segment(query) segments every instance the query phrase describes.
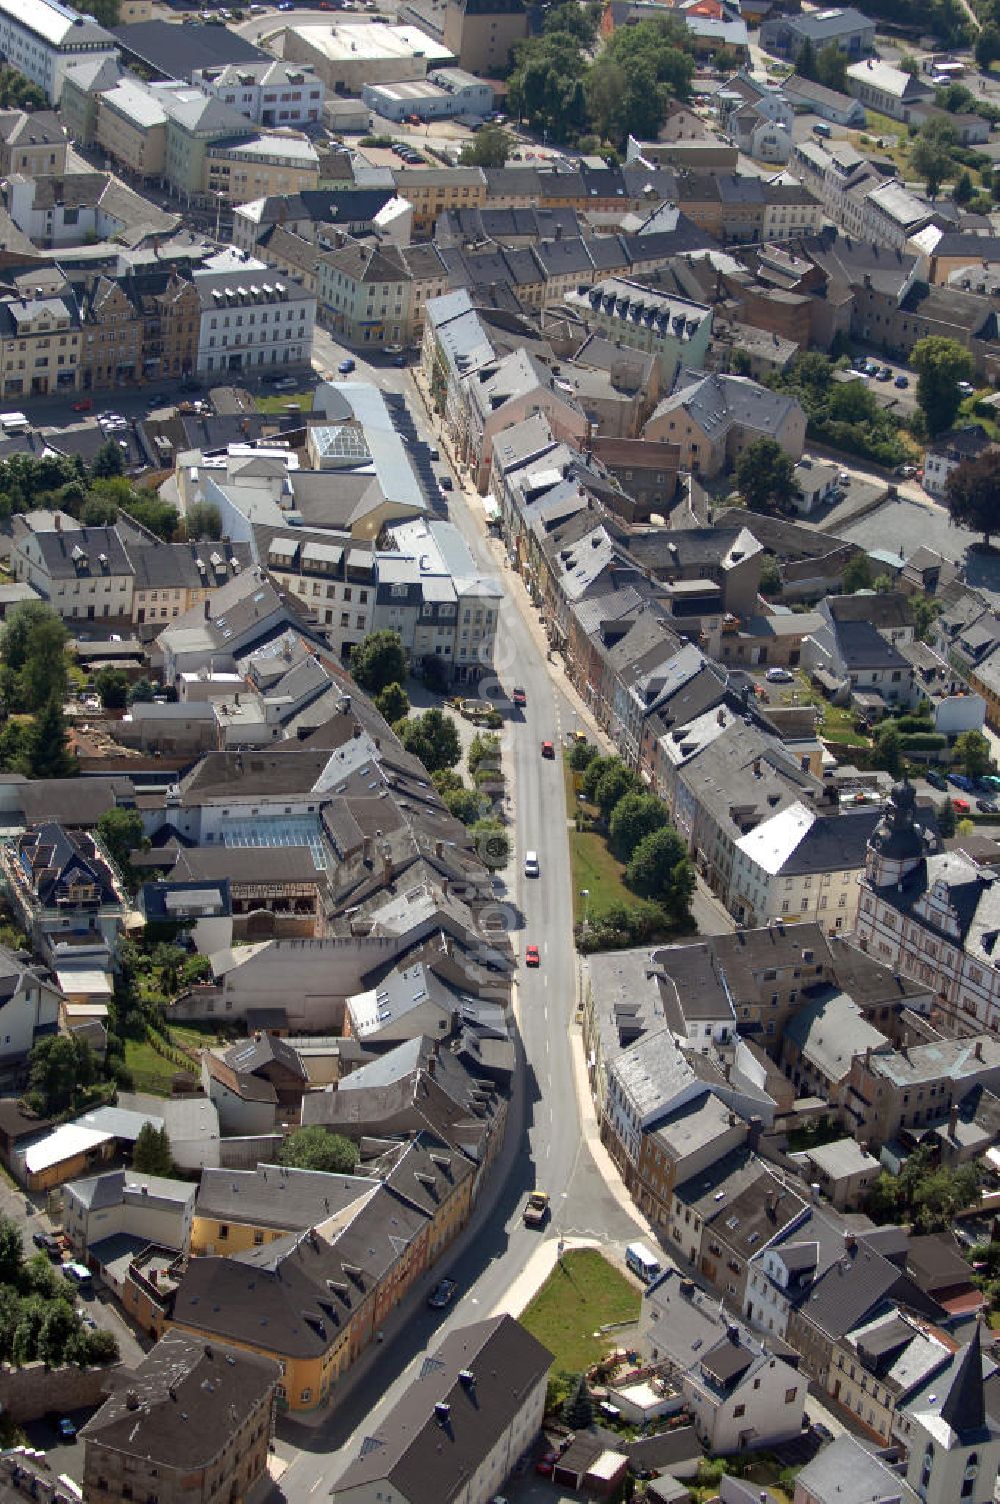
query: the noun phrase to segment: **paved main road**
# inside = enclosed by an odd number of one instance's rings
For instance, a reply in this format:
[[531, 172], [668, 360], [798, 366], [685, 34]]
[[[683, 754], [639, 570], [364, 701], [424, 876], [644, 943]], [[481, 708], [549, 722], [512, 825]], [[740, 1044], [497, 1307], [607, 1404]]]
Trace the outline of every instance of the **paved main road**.
[[[412, 1300], [387, 1323], [384, 1342], [362, 1359], [363, 1374], [318, 1426], [282, 1421], [279, 1452], [295, 1451], [279, 1485], [290, 1504], [301, 1504], [324, 1493], [363, 1439], [404, 1390], [422, 1353], [450, 1329], [484, 1317], [501, 1303], [543, 1237], [584, 1236], [619, 1247], [636, 1233], [637, 1225], [609, 1191], [581, 1137], [569, 1040], [577, 994], [577, 960], [573, 943], [569, 856], [561, 763], [540, 757], [541, 742], [571, 730], [575, 717], [569, 701], [552, 683], [544, 654], [515, 604], [509, 572], [502, 570], [476, 518], [477, 499], [452, 492], [450, 513], [483, 568], [499, 574], [505, 589], [496, 657], [498, 677], [508, 691], [516, 682], [527, 690], [527, 708], [505, 726], [506, 754], [514, 769], [516, 854], [509, 870], [506, 895], [518, 954], [527, 942], [539, 945], [543, 962], [537, 972], [519, 968], [518, 1009], [523, 1057], [510, 1107], [505, 1153], [457, 1253], [440, 1268], [459, 1280], [459, 1298], [443, 1320]], [[406, 396], [420, 440], [436, 442], [410, 373], [386, 365], [370, 366], [359, 360], [355, 377]], [[554, 1216], [543, 1234], [526, 1230], [520, 1220], [524, 1196], [535, 1185], [550, 1191]], [[317, 366], [327, 375], [343, 353], [326, 337], [318, 341]], [[541, 875], [536, 881], [522, 878], [525, 849], [538, 851]]]

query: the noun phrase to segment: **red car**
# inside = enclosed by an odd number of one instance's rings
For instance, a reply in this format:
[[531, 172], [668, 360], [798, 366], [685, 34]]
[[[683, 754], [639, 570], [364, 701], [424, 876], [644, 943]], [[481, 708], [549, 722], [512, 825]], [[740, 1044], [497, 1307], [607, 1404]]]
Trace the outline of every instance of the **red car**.
[[957, 814], [969, 814], [971, 807], [969, 801], [961, 798], [953, 798], [952, 801], [953, 808]]
[[515, 687], [512, 692], [512, 698], [513, 704], [517, 707], [526, 707], [526, 694], [523, 687]]
[[553, 1451], [549, 1451], [536, 1462], [535, 1467], [536, 1474], [543, 1476], [551, 1476], [553, 1471], [554, 1465], [558, 1458], [558, 1454]]
[[536, 968], [540, 966], [540, 958], [538, 946], [533, 944], [527, 946], [525, 952], [525, 963], [527, 967], [532, 967]]
[[541, 754], [543, 758], [554, 759], [555, 755], [553, 742], [548, 740], [542, 742], [541, 749]]
[[72, 404], [72, 412], [89, 412], [92, 408], [92, 399], [86, 398], [78, 401]]

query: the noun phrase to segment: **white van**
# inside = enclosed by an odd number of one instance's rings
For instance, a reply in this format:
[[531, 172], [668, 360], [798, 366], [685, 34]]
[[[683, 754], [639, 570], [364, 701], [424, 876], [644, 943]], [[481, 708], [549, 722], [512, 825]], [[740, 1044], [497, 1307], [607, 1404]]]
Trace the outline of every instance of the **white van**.
[[625, 1251], [625, 1261], [628, 1268], [645, 1284], [651, 1284], [661, 1271], [661, 1264], [652, 1252], [643, 1244], [639, 1242], [628, 1244]]
[[525, 853], [524, 864], [524, 875], [528, 878], [538, 878], [540, 875], [540, 867], [537, 852], [530, 850]]

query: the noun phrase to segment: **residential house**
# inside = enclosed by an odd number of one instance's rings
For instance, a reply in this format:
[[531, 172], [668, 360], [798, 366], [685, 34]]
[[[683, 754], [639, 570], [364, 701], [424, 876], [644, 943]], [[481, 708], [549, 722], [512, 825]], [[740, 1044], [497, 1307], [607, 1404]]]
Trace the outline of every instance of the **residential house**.
[[187, 1253], [190, 1245], [197, 1187], [191, 1182], [144, 1174], [130, 1169], [109, 1171], [97, 1176], [69, 1182], [62, 1189], [63, 1226], [78, 1262], [87, 1263], [92, 1247], [105, 1239], [123, 1236]]
[[611, 278], [584, 290], [565, 294], [566, 306], [579, 313], [589, 326], [613, 341], [658, 355], [664, 386], [669, 388], [680, 366], [696, 370], [703, 368], [712, 326], [711, 307], [665, 293], [647, 285], [624, 278]]
[[51, 111], [27, 111], [18, 109], [0, 111], [0, 174], [5, 177], [16, 174], [31, 178], [46, 174], [62, 174], [66, 172], [67, 138], [58, 114]]
[[[425, 1358], [408, 1389], [371, 1432], [362, 1438], [359, 1454], [350, 1461], [331, 1489], [336, 1504], [375, 1504], [379, 1494], [390, 1496], [401, 1504], [418, 1504], [431, 1477], [443, 1499], [460, 1493], [466, 1504], [486, 1504], [512, 1473], [519, 1459], [532, 1448], [542, 1426], [551, 1353], [510, 1316], [505, 1314], [452, 1330], [432, 1355]], [[449, 1443], [443, 1448], [442, 1433]]]
[[684, 370], [677, 390], [662, 400], [644, 426], [644, 438], [678, 444], [682, 467], [710, 479], [733, 467], [744, 449], [762, 437], [774, 438], [794, 460], [800, 459], [805, 440], [806, 416], [797, 400], [763, 387], [748, 378], [718, 374], [703, 376]]
[[34, 966], [5, 946], [0, 948], [0, 1072], [10, 1084], [20, 1083], [31, 1048], [38, 1039], [56, 1032], [63, 998], [59, 988], [51, 981], [42, 968]]
[[83, 1480], [87, 1496], [104, 1504], [122, 1504], [139, 1493], [145, 1498], [154, 1493], [165, 1504], [204, 1504], [223, 1493], [234, 1504], [244, 1504], [265, 1477], [273, 1432], [275, 1398], [281, 1377], [279, 1365], [269, 1359], [216, 1341], [210, 1344], [181, 1332], [168, 1332], [129, 1374], [128, 1384], [111, 1395], [81, 1431], [84, 1450]]
[[345, 238], [336, 248], [320, 253], [317, 263], [317, 292], [323, 320], [339, 339], [354, 347], [407, 344], [409, 338], [410, 316], [410, 274], [399, 250], [393, 245], [366, 245]]
[[70, 830], [54, 822], [44, 822], [27, 829], [5, 848], [0, 859], [6, 891], [19, 925], [30, 938], [34, 949], [57, 974], [64, 972], [69, 983], [77, 970], [109, 971], [124, 921], [127, 900], [111, 868], [92, 837], [81, 831]]
[[99, 619], [130, 620], [132, 615], [134, 569], [117, 526], [80, 527], [62, 513], [37, 512], [15, 519], [12, 558], [15, 577], [32, 585], [65, 621], [82, 621]]
[[80, 318], [75, 299], [67, 292], [26, 292], [22, 294], [0, 298], [0, 394], [5, 400], [71, 393], [77, 389], [81, 354]]
[[642, 1293], [638, 1345], [645, 1360], [659, 1370], [660, 1377], [680, 1389], [702, 1444], [714, 1455], [721, 1456], [775, 1446], [800, 1435], [808, 1384], [789, 1357], [772, 1349], [721, 1311], [717, 1301], [711, 1301], [675, 1268], [670, 1268]]
[[954, 1349], [902, 1311], [890, 1310], [869, 1319], [843, 1335], [834, 1346], [831, 1372], [835, 1402], [858, 1421], [883, 1447], [892, 1445], [895, 1416], [926, 1384], [950, 1365]]
[[868, 843], [882, 812], [876, 804], [860, 808], [826, 810], [797, 802], [767, 818], [737, 841], [729, 901], [738, 920], [751, 928], [779, 918], [793, 921], [815, 917], [829, 933], [852, 933], [856, 919], [860, 881], [866, 867]]
[[[918, 1496], [894, 1468], [845, 1431], [819, 1450], [812, 1460], [800, 1471], [795, 1481], [794, 1504], [917, 1504]], [[845, 1482], [849, 1491], [845, 1493]]]
[[210, 259], [193, 277], [201, 308], [196, 369], [202, 373], [251, 373], [309, 365], [317, 298], [293, 282], [268, 282], [260, 274], [268, 271], [265, 263], [229, 249]]
[[469, 465], [474, 471], [476, 486], [482, 494], [489, 490], [494, 438], [497, 433], [537, 413], [544, 413], [554, 436], [582, 450], [589, 434], [589, 423], [578, 403], [563, 388], [556, 374], [522, 348], [498, 360], [479, 365], [464, 381], [464, 422], [457, 446], [459, 463]]
[[925, 450], [923, 485], [928, 494], [941, 501], [945, 498], [949, 476], [963, 462], [977, 459], [985, 453], [996, 447], [981, 424], [971, 424], [963, 427], [949, 430], [937, 436]]
[[318, 1222], [337, 1215], [347, 1216], [376, 1191], [379, 1180], [368, 1174], [344, 1175], [260, 1163], [253, 1169], [206, 1169], [197, 1187], [190, 1230], [190, 1249], [192, 1258], [222, 1254], [234, 1257], [248, 1250], [283, 1241], [288, 1235], [308, 1232]]
[[853, 1138], [845, 1138], [807, 1149], [802, 1155], [808, 1170], [810, 1183], [818, 1185], [822, 1193], [838, 1211], [859, 1210], [867, 1199], [881, 1170], [881, 1163]]

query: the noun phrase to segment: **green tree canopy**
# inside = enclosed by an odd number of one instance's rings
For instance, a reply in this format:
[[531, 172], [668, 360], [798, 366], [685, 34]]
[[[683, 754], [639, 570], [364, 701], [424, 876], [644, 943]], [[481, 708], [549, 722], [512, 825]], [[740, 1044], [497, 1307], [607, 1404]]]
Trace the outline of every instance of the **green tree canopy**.
[[380, 629], [367, 635], [363, 641], [352, 648], [351, 659], [351, 673], [361, 688], [371, 695], [376, 695], [391, 684], [401, 684], [406, 678], [406, 656], [400, 633], [387, 629]]
[[957, 134], [951, 122], [940, 117], [931, 117], [921, 126], [912, 144], [910, 155], [910, 163], [914, 172], [925, 179], [929, 196], [933, 199], [944, 182], [954, 170], [955, 162], [954, 153], [957, 142]]
[[144, 675], [133, 683], [128, 692], [128, 701], [130, 705], [136, 703], [150, 703], [154, 700], [156, 692], [153, 683]]
[[96, 1060], [88, 1043], [74, 1035], [45, 1036], [33, 1045], [28, 1057], [30, 1098], [44, 1115], [55, 1115], [73, 1105], [79, 1093], [90, 1087], [96, 1078]]
[[170, 1178], [174, 1173], [174, 1164], [169, 1134], [164, 1126], [157, 1128], [151, 1123], [147, 1122], [141, 1127], [134, 1146], [132, 1162], [133, 1169], [138, 1172]]
[[476, 822], [472, 827], [477, 853], [486, 867], [494, 871], [505, 867], [510, 859], [511, 843], [509, 834], [503, 824], [496, 819], [486, 818]]
[[329, 1133], [321, 1126], [313, 1125], [297, 1129], [285, 1141], [280, 1156], [280, 1163], [291, 1167], [347, 1175], [352, 1174], [357, 1163], [358, 1153], [354, 1144], [343, 1136]]
[[395, 682], [386, 685], [375, 697], [375, 705], [378, 711], [391, 726], [409, 715], [410, 701], [400, 682]]
[[17, 69], [5, 65], [0, 68], [0, 109], [44, 110], [50, 106], [47, 97], [39, 86], [30, 81]]
[[97, 451], [90, 466], [91, 475], [96, 479], [107, 479], [122, 475], [125, 468], [123, 453], [118, 442], [110, 437]]
[[596, 783], [594, 798], [605, 820], [609, 820], [615, 807], [624, 796], [640, 786], [636, 776], [620, 759], [612, 758]]
[[141, 814], [135, 809], [116, 807], [105, 811], [100, 817], [96, 826], [96, 833], [100, 843], [131, 886], [134, 882], [130, 859], [133, 852], [148, 848], [149, 843], [145, 836]]
[[816, 75], [817, 81], [827, 87], [843, 93], [848, 93], [846, 69], [848, 65], [848, 59], [835, 42], [830, 42], [820, 50], [816, 59]]
[[644, 837], [666, 825], [668, 821], [666, 808], [656, 795], [636, 791], [623, 796], [612, 810], [609, 826], [609, 848], [621, 861], [628, 862], [636, 848]]
[[576, 0], [562, 0], [562, 2], [551, 6], [546, 13], [543, 28], [545, 33], [565, 32], [576, 39], [584, 49], [592, 48], [597, 38], [600, 15], [599, 7], [581, 4]]
[[209, 502], [198, 502], [187, 509], [184, 520], [186, 536], [191, 541], [209, 540], [214, 542], [222, 538], [222, 519], [218, 507]]
[[859, 551], [848, 562], [843, 571], [842, 580], [842, 586], [844, 594], [853, 594], [861, 590], [867, 590], [872, 588], [873, 579], [871, 567], [867, 556]]
[[61, 702], [54, 695], [36, 715], [27, 740], [27, 757], [32, 777], [40, 779], [47, 778], [64, 778], [73, 776], [79, 771], [69, 748], [67, 730]]
[[736, 482], [741, 499], [749, 509], [762, 513], [788, 510], [801, 492], [794, 476], [794, 461], [776, 440], [768, 436], [763, 436], [749, 445], [739, 457], [736, 467]]
[[127, 705], [129, 685], [127, 677], [122, 670], [109, 667], [104, 667], [93, 678], [93, 687], [105, 709], [122, 709]]
[[939, 803], [937, 810], [937, 823], [939, 835], [944, 839], [951, 839], [956, 833], [956, 813], [951, 798], [947, 797]]
[[61, 619], [52, 608], [39, 601], [27, 601], [14, 606], [0, 631], [0, 655], [3, 665], [2, 690], [7, 709], [17, 711], [36, 711], [54, 697], [61, 701], [66, 692], [67, 672], [65, 649], [67, 634]]
[[953, 521], [983, 534], [985, 544], [989, 546], [991, 537], [1000, 531], [1000, 451], [986, 451], [977, 458], [964, 461], [954, 468], [948, 476], [945, 487], [945, 499]]
[[779, 563], [773, 554], [766, 553], [762, 559], [759, 586], [760, 593], [765, 596], [772, 596], [780, 594], [782, 587], [782, 580]]
[[483, 817], [488, 802], [478, 790], [462, 786], [448, 791], [442, 795], [445, 804], [449, 812], [463, 824], [472, 826]]
[[627, 885], [642, 897], [657, 901], [677, 919], [687, 917], [695, 886], [695, 876], [684, 842], [676, 830], [669, 824], [649, 834], [636, 847], [626, 869], [625, 878]]
[[453, 767], [459, 762], [461, 755], [461, 743], [454, 719], [436, 707], [432, 707], [419, 716], [403, 722], [398, 733], [405, 749], [420, 758], [430, 773], [443, 768]]
[[494, 125], [481, 128], [462, 149], [459, 159], [460, 165], [469, 165], [487, 168], [502, 168], [513, 154], [515, 141], [511, 133], [499, 126]]
[[594, 744], [587, 741], [574, 741], [570, 755], [570, 765], [574, 772], [582, 772], [599, 756], [598, 749]]
[[954, 750], [957, 758], [963, 763], [967, 776], [973, 779], [979, 779], [990, 773], [992, 765], [992, 758], [990, 745], [986, 737], [980, 731], [968, 730], [957, 737]]
[[483, 762], [492, 763], [500, 756], [501, 749], [499, 736], [494, 733], [487, 732], [475, 734], [471, 741], [467, 755], [467, 766], [471, 776], [474, 778]]

